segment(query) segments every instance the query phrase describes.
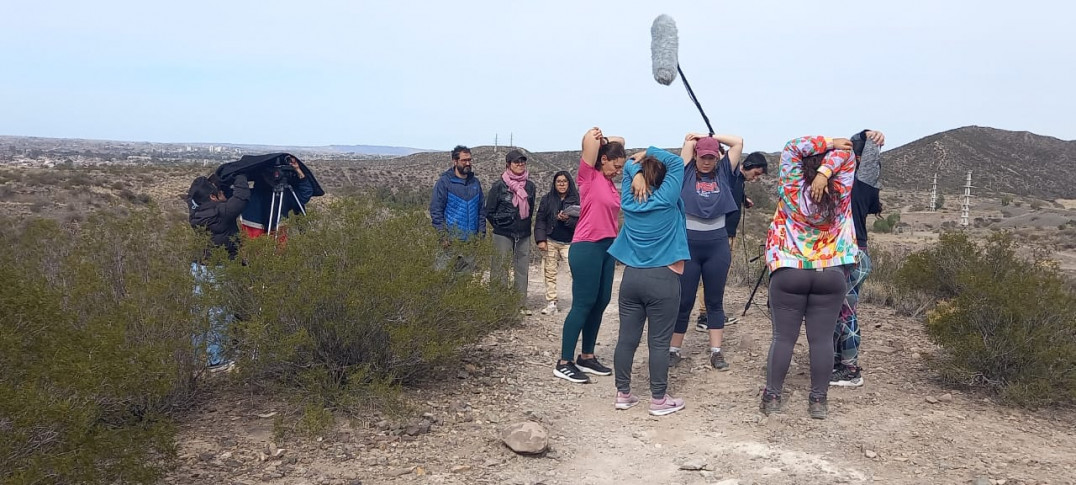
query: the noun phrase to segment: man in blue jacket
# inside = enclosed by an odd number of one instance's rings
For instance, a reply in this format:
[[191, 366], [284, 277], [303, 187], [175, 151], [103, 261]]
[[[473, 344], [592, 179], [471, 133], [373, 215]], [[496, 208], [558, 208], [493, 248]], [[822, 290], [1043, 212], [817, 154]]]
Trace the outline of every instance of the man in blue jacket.
[[436, 263], [437, 270], [447, 268], [451, 259], [453, 269], [458, 272], [473, 271], [475, 267], [474, 257], [460, 254], [452, 254], [448, 251], [454, 241], [466, 241], [476, 236], [484, 237], [486, 230], [486, 212], [481, 184], [472, 171], [472, 151], [466, 146], [458, 145], [452, 151], [453, 167], [444, 172], [435, 184], [429, 208], [433, 227], [442, 234], [442, 245], [445, 250], [438, 257]]

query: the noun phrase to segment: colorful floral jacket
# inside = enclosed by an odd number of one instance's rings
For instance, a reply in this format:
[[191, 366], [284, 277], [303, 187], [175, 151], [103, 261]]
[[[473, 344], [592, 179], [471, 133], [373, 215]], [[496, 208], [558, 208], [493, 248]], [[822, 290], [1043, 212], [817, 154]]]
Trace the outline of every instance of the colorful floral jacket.
[[[770, 271], [785, 268], [818, 269], [855, 263], [858, 252], [850, 204], [856, 164], [853, 152], [849, 150], [833, 150], [832, 140], [821, 136], [795, 138], [786, 144], [781, 154], [778, 190], [779, 199], [775, 215], [767, 236], [766, 259]], [[810, 180], [805, 180], [801, 162], [804, 157], [826, 153], [818, 172], [830, 178], [830, 190], [836, 190], [838, 197], [836, 216], [828, 221], [812, 213], [814, 205], [809, 196]]]

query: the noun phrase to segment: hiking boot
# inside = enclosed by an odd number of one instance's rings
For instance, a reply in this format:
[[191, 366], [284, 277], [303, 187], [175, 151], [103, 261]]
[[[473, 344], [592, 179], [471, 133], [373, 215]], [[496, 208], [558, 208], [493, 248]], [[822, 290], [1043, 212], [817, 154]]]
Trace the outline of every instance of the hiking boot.
[[778, 395], [767, 390], [763, 390], [761, 403], [760, 404], [760, 411], [765, 415], [769, 415], [781, 411], [783, 404], [783, 399]]
[[572, 362], [568, 362], [563, 364], [557, 364], [553, 372], [554, 376], [567, 380], [574, 383], [589, 383], [590, 379]]
[[583, 372], [603, 376], [607, 376], [612, 374], [612, 369], [609, 368], [603, 365], [597, 360], [596, 356], [586, 359], [584, 359], [581, 355], [577, 357], [576, 366]]
[[684, 408], [686, 402], [682, 399], [675, 398], [667, 394], [660, 400], [651, 399], [649, 410], [649, 414], [656, 416], [664, 416], [678, 411]]
[[818, 398], [810, 397], [809, 402], [808, 413], [812, 419], [825, 419], [828, 414], [828, 407], [826, 398]]
[[670, 351], [669, 356], [669, 367], [676, 367], [682, 362], [683, 358], [681, 353], [676, 351]]
[[727, 371], [729, 368], [729, 364], [726, 362], [722, 352], [718, 351], [719, 352], [710, 352], [710, 362], [713, 368], [720, 371]]
[[631, 393], [625, 394], [618, 391], [617, 393], [614, 407], [618, 410], [625, 410], [630, 408], [634, 406], [640, 402], [638, 398]]
[[734, 324], [738, 323], [739, 319], [738, 317], [730, 317], [726, 316], [725, 320], [725, 324], [728, 325]]
[[700, 313], [696, 322], [695, 329], [700, 332], [708, 332], [708, 318], [706, 313]]
[[546, 307], [541, 310], [541, 314], [546, 315], [556, 315], [558, 311], [556, 301], [550, 301]]
[[525, 307], [520, 308], [520, 314], [524, 316], [531, 316], [533, 315], [532, 311]]
[[842, 365], [838, 368], [835, 368], [831, 376], [830, 383], [831, 386], [847, 387], [859, 387], [863, 385], [863, 379], [861, 375], [861, 368], [857, 366], [848, 366]]

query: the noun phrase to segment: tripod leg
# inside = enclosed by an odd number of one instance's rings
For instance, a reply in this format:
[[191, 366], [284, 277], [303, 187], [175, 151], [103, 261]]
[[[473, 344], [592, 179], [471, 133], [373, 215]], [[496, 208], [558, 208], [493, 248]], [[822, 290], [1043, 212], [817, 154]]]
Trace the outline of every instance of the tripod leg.
[[282, 208], [284, 197], [283, 192], [278, 193], [278, 198], [276, 206], [277, 210], [276, 218], [275, 222], [274, 233], [278, 230], [281, 222], [282, 214]]
[[305, 216], [306, 214], [305, 209], [303, 206], [302, 202], [300, 201], [295, 193], [294, 189], [290, 186], [288, 186], [288, 189], [293, 197], [301, 213]]
[[745, 316], [762, 282], [762, 281], [766, 274], [768, 269], [764, 264], [762, 271], [759, 276], [750, 295], [742, 313], [741, 316]]
[[271, 231], [272, 227], [273, 216], [276, 210], [276, 194], [274, 191], [271, 197], [271, 203], [268, 220], [266, 221], [265, 230], [267, 234]]

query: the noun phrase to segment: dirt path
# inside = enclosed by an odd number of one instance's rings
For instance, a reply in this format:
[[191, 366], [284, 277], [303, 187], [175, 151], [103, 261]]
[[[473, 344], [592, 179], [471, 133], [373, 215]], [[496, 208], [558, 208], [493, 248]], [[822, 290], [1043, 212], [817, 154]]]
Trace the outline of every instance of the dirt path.
[[[488, 337], [456, 378], [409, 394], [424, 418], [393, 422], [375, 414], [361, 421], [340, 421], [327, 439], [272, 444], [272, 418], [259, 417], [280, 409], [272, 402], [221, 399], [204, 407], [182, 427], [179, 467], [166, 480], [171, 483], [369, 484], [382, 483], [511, 484], [760, 483], [1076, 483], [1076, 416], [1071, 412], [1028, 412], [1007, 408], [975, 396], [942, 389], [932, 381], [920, 355], [931, 351], [920, 325], [885, 308], [863, 306], [865, 386], [857, 389], [830, 389], [830, 419], [815, 421], [806, 415], [807, 365], [806, 339], [801, 336], [785, 390], [792, 395], [783, 413], [765, 418], [756, 410], [770, 334], [767, 315], [755, 307], [737, 324], [728, 327], [724, 346], [733, 368], [725, 373], [707, 370], [705, 335], [690, 330], [685, 350], [690, 358], [670, 373], [670, 392], [687, 400], [686, 410], [659, 419], [647, 415], [645, 403], [627, 411], [613, 410], [613, 377], [597, 377], [591, 385], [572, 384], [551, 376], [558, 352], [563, 315], [528, 317], [520, 327]], [[550, 433], [551, 451], [541, 457], [518, 457], [499, 442], [499, 430], [511, 423], [527, 419], [540, 422]], [[616, 338], [619, 273], [596, 352], [610, 367]], [[636, 359], [633, 383], [637, 394], [648, 395], [645, 339]], [[543, 289], [537, 268], [531, 268], [530, 305], [541, 309]], [[742, 309], [750, 288], [729, 288], [726, 309]], [[561, 279], [562, 309], [570, 304], [569, 284]], [[680, 470], [685, 464], [706, 465], [702, 471]]]

